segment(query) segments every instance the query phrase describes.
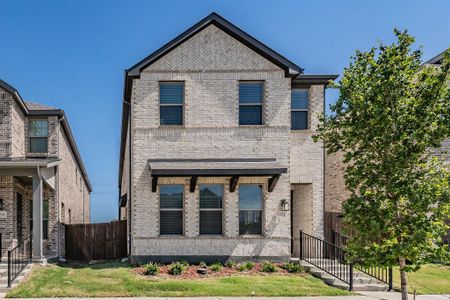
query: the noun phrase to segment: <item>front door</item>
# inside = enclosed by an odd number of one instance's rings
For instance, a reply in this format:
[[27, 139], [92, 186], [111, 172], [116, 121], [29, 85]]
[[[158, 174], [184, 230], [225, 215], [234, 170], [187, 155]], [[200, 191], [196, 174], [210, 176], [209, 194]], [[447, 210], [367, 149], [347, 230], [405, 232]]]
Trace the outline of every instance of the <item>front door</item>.
[[17, 228], [16, 226], [17, 237], [19, 244], [22, 240], [23, 232], [23, 198], [22, 194], [18, 193], [16, 193], [16, 220]]

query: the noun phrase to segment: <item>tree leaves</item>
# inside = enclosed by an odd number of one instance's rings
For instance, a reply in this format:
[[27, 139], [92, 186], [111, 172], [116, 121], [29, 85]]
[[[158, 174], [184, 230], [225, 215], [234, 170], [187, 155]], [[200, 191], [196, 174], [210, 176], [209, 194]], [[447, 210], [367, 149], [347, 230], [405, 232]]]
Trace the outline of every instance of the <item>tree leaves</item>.
[[344, 205], [344, 221], [353, 231], [348, 247], [351, 256], [367, 265], [397, 265], [399, 257], [403, 257], [413, 264], [406, 269], [411, 270], [431, 259], [449, 259], [450, 255], [448, 248], [439, 247], [441, 237], [447, 228], [444, 220], [450, 216], [450, 182], [449, 166], [431, 155], [431, 149], [439, 147], [444, 139], [450, 136], [450, 93], [449, 84], [450, 52], [446, 53], [443, 64], [439, 67], [421, 65], [421, 50], [410, 50], [415, 39], [405, 31], [393, 29], [397, 39], [396, 43], [389, 45], [380, 44], [366, 52], [356, 51], [340, 82], [331, 84], [340, 91], [340, 97], [331, 108], [332, 115], [322, 116], [323, 124], [319, 126], [315, 140], [322, 139], [329, 153], [343, 151], [345, 164], [345, 184], [351, 195]]

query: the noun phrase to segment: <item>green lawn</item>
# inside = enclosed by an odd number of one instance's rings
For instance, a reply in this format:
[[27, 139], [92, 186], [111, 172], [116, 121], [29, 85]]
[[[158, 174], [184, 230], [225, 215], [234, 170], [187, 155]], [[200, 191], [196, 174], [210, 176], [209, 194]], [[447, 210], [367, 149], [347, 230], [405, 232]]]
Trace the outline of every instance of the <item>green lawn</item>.
[[349, 292], [327, 286], [320, 280], [306, 274], [288, 275], [248, 276], [243, 275], [227, 277], [185, 280], [177, 279], [165, 279], [140, 276], [133, 273], [130, 267], [124, 264], [107, 263], [78, 267], [71, 267], [51, 265], [37, 268], [33, 271], [30, 277], [10, 292], [7, 297], [94, 297], [147, 296], [262, 296], [288, 296], [349, 295]]
[[[429, 264], [421, 267], [417, 272], [409, 273], [407, 275], [407, 281], [410, 294], [416, 289], [417, 294], [450, 294], [450, 266], [446, 266], [437, 264]], [[394, 280], [394, 289], [400, 289], [400, 278], [398, 268], [393, 270]]]

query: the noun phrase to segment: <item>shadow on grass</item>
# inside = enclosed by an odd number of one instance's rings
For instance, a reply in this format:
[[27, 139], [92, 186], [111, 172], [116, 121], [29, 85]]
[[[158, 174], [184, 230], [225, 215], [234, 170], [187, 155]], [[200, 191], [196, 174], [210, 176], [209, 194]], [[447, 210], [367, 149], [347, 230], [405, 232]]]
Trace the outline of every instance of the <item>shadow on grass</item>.
[[116, 268], [130, 268], [134, 267], [130, 263], [126, 261], [124, 262], [120, 260], [104, 261], [96, 261], [88, 262], [68, 260], [66, 261], [58, 261], [53, 263], [58, 266], [63, 268], [82, 269], [91, 269], [96, 270]]

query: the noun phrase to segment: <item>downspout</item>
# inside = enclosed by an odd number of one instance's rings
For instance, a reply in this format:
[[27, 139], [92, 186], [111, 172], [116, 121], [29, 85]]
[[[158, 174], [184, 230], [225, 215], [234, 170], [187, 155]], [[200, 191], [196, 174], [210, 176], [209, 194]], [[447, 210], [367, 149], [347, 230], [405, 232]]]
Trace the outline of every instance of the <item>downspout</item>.
[[[60, 245], [61, 241], [61, 213], [60, 209], [61, 205], [60, 200], [59, 179], [59, 171], [58, 167], [55, 168], [56, 172], [56, 187], [57, 207], [58, 225], [58, 229], [57, 246], [58, 256], [61, 257], [61, 249]], [[60, 117], [59, 122], [58, 135], [58, 139], [60, 139], [61, 125], [61, 123], [64, 119], [64, 115]], [[58, 157], [59, 155], [59, 142], [61, 141], [58, 141]]]
[[[325, 241], [326, 239], [325, 234], [326, 230], [325, 221], [326, 198], [326, 153], [325, 144], [323, 144], [323, 220], [323, 236]], [[323, 88], [323, 113], [325, 117], [326, 111], [326, 95], [325, 88], [326, 90], [326, 85], [324, 85]], [[325, 123], [325, 118], [324, 121]]]

